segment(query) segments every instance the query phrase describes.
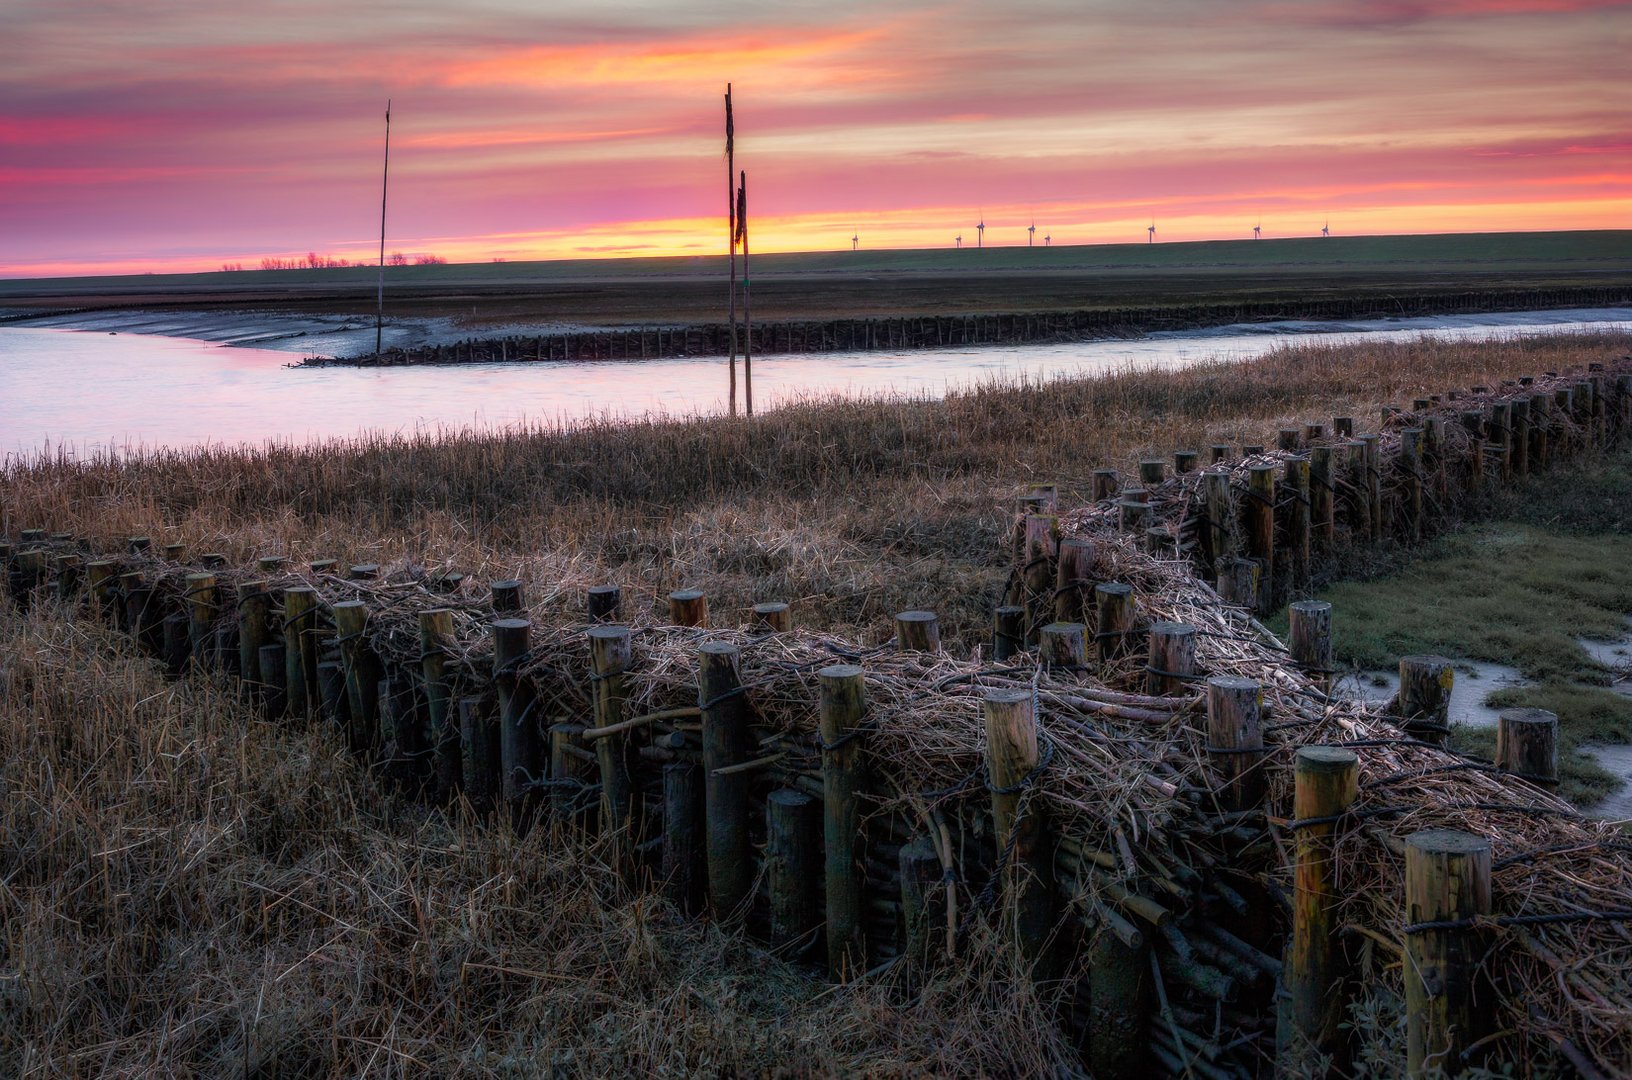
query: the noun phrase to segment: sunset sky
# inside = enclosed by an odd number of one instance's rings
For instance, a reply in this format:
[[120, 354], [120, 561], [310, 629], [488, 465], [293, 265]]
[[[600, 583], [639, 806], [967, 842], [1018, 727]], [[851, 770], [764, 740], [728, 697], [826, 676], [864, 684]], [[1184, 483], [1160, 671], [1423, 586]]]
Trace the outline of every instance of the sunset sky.
[[748, 170], [756, 251], [847, 248], [853, 230], [867, 247], [948, 246], [985, 216], [987, 244], [1024, 245], [1031, 220], [1059, 244], [1142, 241], [1152, 218], [1161, 240], [1246, 237], [1260, 220], [1266, 237], [1315, 234], [1328, 219], [1334, 234], [1632, 227], [1632, 94], [1624, 72], [1632, 37], [1632, 4], [1599, 0], [1399, 0], [1338, 2], [1174, 0], [1011, 0], [1005, 3], [723, 3], [718, 0], [338, 0], [7, 0], [0, 16], [0, 276], [204, 269], [314, 251], [350, 259], [373, 258], [378, 225], [380, 144], [385, 99], [393, 98], [390, 249], [472, 260], [722, 252], [726, 191], [720, 132], [724, 83], [736, 85], [739, 165]]

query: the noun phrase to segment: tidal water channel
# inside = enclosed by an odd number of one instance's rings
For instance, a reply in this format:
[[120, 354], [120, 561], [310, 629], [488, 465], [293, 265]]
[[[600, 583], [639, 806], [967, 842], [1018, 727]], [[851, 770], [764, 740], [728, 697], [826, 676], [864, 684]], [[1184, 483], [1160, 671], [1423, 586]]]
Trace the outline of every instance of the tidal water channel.
[[[302, 443], [369, 433], [404, 433], [652, 415], [683, 416], [724, 412], [728, 371], [722, 358], [600, 362], [530, 362], [382, 368], [289, 368], [313, 342], [289, 341], [286, 349], [248, 348], [162, 335], [12, 326], [0, 328], [0, 459], [41, 452], [178, 448], [276, 441]], [[1344, 323], [1274, 323], [1156, 334], [1140, 339], [1028, 346], [756, 357], [753, 366], [755, 401], [761, 410], [807, 397], [896, 394], [933, 398], [983, 382], [1085, 375], [1134, 368], [1172, 370], [1215, 359], [1250, 359], [1282, 346], [1315, 341], [1400, 340], [1424, 335], [1470, 341], [1538, 333], [1632, 329], [1632, 309], [1581, 309]]]

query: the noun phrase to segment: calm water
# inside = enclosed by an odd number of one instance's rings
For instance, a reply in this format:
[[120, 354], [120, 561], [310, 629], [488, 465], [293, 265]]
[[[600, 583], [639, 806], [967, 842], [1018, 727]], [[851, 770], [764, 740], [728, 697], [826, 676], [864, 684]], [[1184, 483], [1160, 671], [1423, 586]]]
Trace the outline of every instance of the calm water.
[[[713, 413], [725, 410], [726, 364], [722, 359], [595, 363], [482, 364], [447, 367], [289, 369], [290, 352], [223, 346], [184, 338], [9, 327], [0, 329], [0, 456], [57, 447], [88, 448], [254, 443], [275, 439], [301, 442], [368, 431], [404, 432], [598, 416]], [[1146, 339], [1019, 347], [757, 358], [754, 363], [756, 405], [763, 409], [802, 395], [896, 393], [939, 397], [949, 389], [998, 378], [1043, 378], [1135, 367], [1176, 368], [1215, 358], [1252, 358], [1283, 344], [1351, 339], [1384, 340], [1428, 335], [1473, 340], [1552, 331], [1632, 329], [1632, 309], [1540, 312], [1343, 324], [1292, 323], [1154, 335]]]

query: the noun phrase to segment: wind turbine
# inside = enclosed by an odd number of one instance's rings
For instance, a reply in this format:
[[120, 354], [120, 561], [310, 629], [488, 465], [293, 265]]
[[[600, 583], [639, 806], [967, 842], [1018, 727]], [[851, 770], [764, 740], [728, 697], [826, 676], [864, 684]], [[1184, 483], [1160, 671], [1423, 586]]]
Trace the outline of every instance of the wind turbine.
[[1254, 239], [1256, 240], [1261, 239], [1261, 224], [1254, 224], [1253, 229]]
[[859, 230], [853, 231], [852, 240], [852, 251], [858, 250], [859, 246]]
[[1028, 228], [1028, 247], [1032, 247], [1036, 228], [1034, 219]]
[[1151, 224], [1147, 230], [1147, 244], [1154, 244], [1154, 237], [1157, 231], [1153, 218]]
[[983, 236], [985, 227], [982, 213], [981, 219], [977, 227], [977, 249], [983, 248]]
[[1045, 247], [1051, 246], [1051, 235], [1045, 235]]
[[955, 238], [956, 249], [961, 249], [963, 241], [963, 237], [959, 233]]
[[1330, 237], [1329, 220], [1322, 226], [1321, 235], [1324, 237]]

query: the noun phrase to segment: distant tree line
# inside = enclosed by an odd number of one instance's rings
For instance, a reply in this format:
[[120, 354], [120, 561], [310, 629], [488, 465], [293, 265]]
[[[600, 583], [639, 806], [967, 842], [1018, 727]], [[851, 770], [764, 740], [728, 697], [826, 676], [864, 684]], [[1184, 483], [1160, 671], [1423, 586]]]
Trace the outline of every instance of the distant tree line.
[[[375, 266], [372, 260], [361, 259], [353, 261], [308, 252], [305, 256], [289, 257], [263, 257], [259, 263], [259, 270], [304, 270]], [[430, 253], [413, 253], [393, 252], [386, 259], [387, 265], [394, 266], [421, 265], [442, 265], [447, 263], [446, 257]], [[221, 263], [220, 270], [224, 272], [233, 272], [245, 270], [244, 264], [240, 262]]]

